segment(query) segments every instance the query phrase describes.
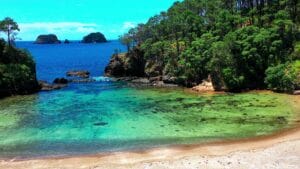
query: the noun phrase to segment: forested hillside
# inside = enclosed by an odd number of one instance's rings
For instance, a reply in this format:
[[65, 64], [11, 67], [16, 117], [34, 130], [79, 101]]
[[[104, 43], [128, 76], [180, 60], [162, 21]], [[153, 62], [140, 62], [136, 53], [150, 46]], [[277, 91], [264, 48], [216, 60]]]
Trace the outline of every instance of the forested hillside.
[[18, 49], [14, 46], [14, 41], [16, 33], [19, 29], [17, 23], [10, 18], [6, 18], [0, 22], [0, 32], [7, 34], [7, 43], [0, 37], [0, 98], [6, 96], [18, 94], [28, 94], [33, 93], [38, 91], [40, 87], [39, 86], [36, 77], [36, 72], [35, 63], [29, 52]]
[[299, 32], [300, 12], [300, 2], [296, 0], [185, 0], [182, 2], [177, 2], [167, 11], [153, 17], [145, 24], [140, 24], [131, 30], [120, 38], [123, 43], [127, 45], [130, 51], [127, 55], [127, 60], [128, 64], [143, 63], [144, 68], [142, 72], [134, 71], [130, 71], [133, 67], [129, 66], [127, 75], [143, 74], [148, 77], [163, 76], [175, 77], [175, 82], [188, 86], [200, 83], [210, 75], [212, 79], [215, 89], [225, 89], [231, 91], [238, 91], [246, 89], [259, 89], [268, 88], [280, 91], [290, 91], [295, 89], [299, 84], [299, 67], [300, 51], [300, 36]]

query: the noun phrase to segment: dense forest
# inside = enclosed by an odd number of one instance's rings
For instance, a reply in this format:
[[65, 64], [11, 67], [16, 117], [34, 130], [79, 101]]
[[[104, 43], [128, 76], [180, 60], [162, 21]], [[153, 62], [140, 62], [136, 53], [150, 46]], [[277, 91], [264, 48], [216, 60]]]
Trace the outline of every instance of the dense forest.
[[[145, 24], [140, 24], [119, 38], [127, 46], [129, 51], [126, 55], [126, 60], [129, 65], [126, 69], [126, 75], [135, 76], [143, 75], [149, 77], [164, 76], [173, 77], [177, 83], [187, 86], [190, 86], [201, 83], [206, 78], [211, 77], [215, 89], [220, 90], [239, 91], [247, 89], [263, 89], [267, 88], [279, 91], [291, 91], [299, 87], [300, 82], [300, 36], [299, 31], [300, 15], [300, 3], [296, 0], [185, 0], [182, 2], [177, 2], [167, 11], [153, 17]], [[132, 69], [136, 66], [140, 67], [137, 71]]]
[[0, 38], [0, 98], [6, 96], [17, 94], [27, 94], [39, 91], [39, 86], [36, 77], [36, 72], [35, 63], [31, 56], [29, 52], [18, 49], [14, 46], [14, 40], [19, 30], [17, 23], [10, 18], [6, 18], [0, 22], [0, 31], [7, 35], [7, 41]]

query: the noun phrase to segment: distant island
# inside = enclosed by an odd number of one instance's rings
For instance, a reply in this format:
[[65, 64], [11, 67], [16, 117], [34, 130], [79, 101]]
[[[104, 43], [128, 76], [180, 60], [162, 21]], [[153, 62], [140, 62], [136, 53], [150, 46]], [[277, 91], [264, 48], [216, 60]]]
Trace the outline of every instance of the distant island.
[[82, 43], [103, 43], [107, 42], [107, 40], [103, 34], [99, 32], [95, 32], [97, 33], [91, 33], [83, 38]]
[[53, 34], [48, 34], [50, 35], [39, 35], [36, 40], [35, 43], [38, 44], [60, 44], [61, 42], [62, 41], [58, 40], [57, 36]]

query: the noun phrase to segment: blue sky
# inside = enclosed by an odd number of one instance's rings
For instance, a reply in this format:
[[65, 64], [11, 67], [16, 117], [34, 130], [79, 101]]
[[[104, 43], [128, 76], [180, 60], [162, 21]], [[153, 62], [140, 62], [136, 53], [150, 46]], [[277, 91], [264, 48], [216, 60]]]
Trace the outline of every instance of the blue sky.
[[168, 9], [176, 0], [15, 0], [11, 1], [2, 1], [0, 7], [0, 20], [7, 16], [11, 17], [18, 23], [21, 30], [17, 36], [23, 40], [33, 40], [40, 34], [45, 34], [54, 33], [61, 39], [79, 40], [85, 35], [91, 32], [99, 31], [105, 34], [108, 39], [116, 39], [122, 34], [132, 27], [139, 23], [144, 23], [152, 16]]

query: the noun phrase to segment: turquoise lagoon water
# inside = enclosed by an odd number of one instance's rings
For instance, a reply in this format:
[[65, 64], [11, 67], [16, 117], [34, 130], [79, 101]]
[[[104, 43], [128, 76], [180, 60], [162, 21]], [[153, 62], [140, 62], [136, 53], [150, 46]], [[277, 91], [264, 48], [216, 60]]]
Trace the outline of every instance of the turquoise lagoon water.
[[[71, 84], [66, 88], [56, 91], [40, 93], [28, 96], [19, 96], [11, 97], [0, 100], [0, 157], [9, 158], [19, 158], [90, 154], [105, 152], [129, 150], [135, 150], [179, 144], [189, 144], [245, 138], [266, 135], [294, 126], [297, 121], [295, 117], [299, 113], [299, 109], [295, 107], [295, 97], [281, 94], [266, 93], [222, 94], [197, 94], [185, 91], [185, 89], [177, 88], [168, 89], [162, 88], [131, 87], [124, 83], [117, 82], [101, 81], [102, 77], [97, 79], [101, 80], [95, 83], [79, 84]], [[50, 81], [54, 78], [63, 76], [67, 70], [79, 68], [91, 71], [94, 77], [102, 76], [104, 68], [115, 48], [124, 49], [118, 42], [114, 41], [106, 44], [94, 45], [77, 44], [65, 45], [37, 45], [27, 42], [17, 44], [31, 51], [37, 63], [38, 78]]]
[[29, 96], [18, 96], [5, 99], [0, 101], [0, 151], [0, 155], [4, 157], [20, 157], [53, 156], [87, 154], [103, 152], [140, 149], [177, 144], [187, 144], [244, 138], [270, 134], [281, 129], [291, 127], [294, 123], [295, 110], [291, 104], [289, 96], [277, 94], [263, 93], [204, 95], [188, 93], [181, 89], [132, 88], [124, 84], [106, 82], [100, 83], [88, 84], [84, 86], [78, 85], [72, 85], [68, 88], [48, 93], [41, 93]]

